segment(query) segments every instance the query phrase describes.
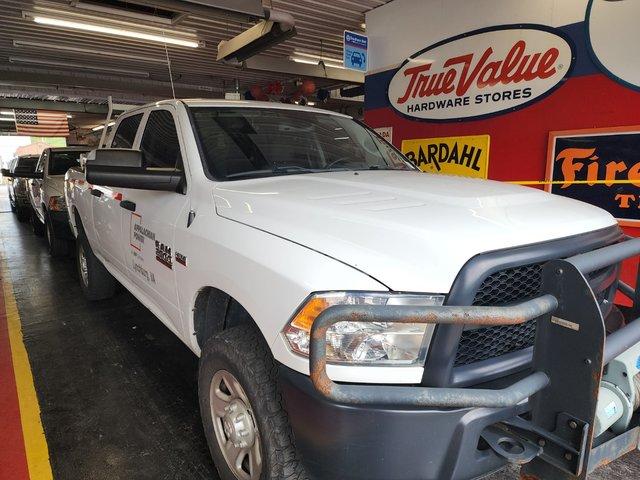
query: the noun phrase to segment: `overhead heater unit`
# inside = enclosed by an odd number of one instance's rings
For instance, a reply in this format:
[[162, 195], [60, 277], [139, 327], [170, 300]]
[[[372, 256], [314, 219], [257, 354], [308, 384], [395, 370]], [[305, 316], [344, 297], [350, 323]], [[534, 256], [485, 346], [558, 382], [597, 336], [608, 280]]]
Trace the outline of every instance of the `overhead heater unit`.
[[233, 38], [219, 43], [217, 61], [221, 60], [233, 63], [240, 63], [253, 56], [272, 46], [282, 42], [296, 35], [295, 22], [292, 16], [285, 12], [264, 8], [265, 17], [252, 27]]

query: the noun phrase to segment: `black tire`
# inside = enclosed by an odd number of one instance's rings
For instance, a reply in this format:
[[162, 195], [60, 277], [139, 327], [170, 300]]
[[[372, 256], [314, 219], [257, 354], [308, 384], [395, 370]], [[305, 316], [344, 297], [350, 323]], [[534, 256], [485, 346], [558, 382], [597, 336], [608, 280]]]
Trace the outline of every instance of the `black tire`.
[[21, 222], [25, 222], [29, 220], [30, 216], [30, 212], [28, 208], [24, 207], [17, 207], [16, 211], [17, 219]]
[[229, 467], [217, 439], [211, 405], [211, 386], [217, 372], [225, 371], [230, 373], [237, 379], [247, 396], [250, 406], [251, 416], [258, 431], [262, 461], [261, 480], [303, 480], [307, 478], [295, 448], [293, 436], [278, 386], [277, 375], [277, 366], [262, 336], [253, 326], [238, 326], [214, 335], [205, 343], [199, 365], [198, 388], [201, 416], [210, 451], [221, 479], [226, 480], [238, 480], [236, 476]]
[[45, 224], [45, 229], [48, 248], [50, 255], [54, 257], [60, 257], [69, 255], [69, 240], [63, 239], [56, 237], [51, 221], [47, 217]]
[[[76, 255], [78, 275], [83, 293], [86, 298], [91, 301], [95, 301], [110, 298], [114, 295], [116, 287], [116, 281], [113, 277], [94, 254], [87, 240], [81, 233], [76, 240]], [[83, 256], [86, 263], [86, 272], [83, 272], [82, 260]]]
[[31, 213], [30, 217], [30, 221], [32, 228], [33, 232], [36, 236], [43, 237], [45, 233], [45, 229], [43, 224], [40, 221], [35, 211], [32, 210]]

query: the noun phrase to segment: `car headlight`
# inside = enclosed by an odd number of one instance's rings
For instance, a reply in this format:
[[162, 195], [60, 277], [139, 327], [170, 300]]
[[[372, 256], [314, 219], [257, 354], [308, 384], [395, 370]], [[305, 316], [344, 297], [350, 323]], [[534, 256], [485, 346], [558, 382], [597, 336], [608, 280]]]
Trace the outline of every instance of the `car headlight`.
[[[331, 363], [390, 365], [412, 365], [424, 363], [434, 325], [413, 323], [403, 324], [395, 322], [360, 322], [344, 321], [332, 325], [327, 331], [327, 361]], [[317, 293], [308, 298], [286, 326], [283, 332], [291, 350], [296, 353], [305, 356], [309, 354], [310, 331], [314, 320], [326, 309], [335, 305], [391, 305], [436, 306], [443, 305], [444, 295], [420, 295], [380, 293], [344, 292]]]

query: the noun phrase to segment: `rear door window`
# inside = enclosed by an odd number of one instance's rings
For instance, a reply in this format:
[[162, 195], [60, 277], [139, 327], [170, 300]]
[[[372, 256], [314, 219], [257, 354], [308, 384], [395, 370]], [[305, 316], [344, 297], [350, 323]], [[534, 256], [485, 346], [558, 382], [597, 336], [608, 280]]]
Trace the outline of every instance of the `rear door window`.
[[126, 118], [121, 121], [116, 131], [111, 144], [111, 148], [118, 148], [129, 149], [133, 147], [134, 140], [143, 115], [141, 114], [137, 114]]
[[140, 147], [144, 157], [146, 167], [154, 168], [182, 170], [182, 159], [176, 126], [172, 114], [167, 110], [155, 110], [150, 112], [145, 128]]
[[48, 175], [64, 175], [70, 167], [80, 166], [79, 159], [80, 155], [88, 152], [85, 151], [53, 151], [50, 155], [48, 170]]

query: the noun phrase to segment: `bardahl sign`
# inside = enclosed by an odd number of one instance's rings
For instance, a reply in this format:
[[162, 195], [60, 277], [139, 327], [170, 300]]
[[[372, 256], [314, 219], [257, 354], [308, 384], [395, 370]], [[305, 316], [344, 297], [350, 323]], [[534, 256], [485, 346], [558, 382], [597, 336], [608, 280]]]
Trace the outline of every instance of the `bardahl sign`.
[[622, 225], [635, 226], [640, 225], [640, 125], [631, 127], [619, 127], [571, 131], [551, 132], [549, 138], [549, 155], [547, 169], [547, 180], [553, 180], [552, 184], [547, 186], [547, 191], [593, 204], [608, 211], [619, 220]]
[[562, 32], [542, 25], [504, 25], [474, 31], [442, 41], [415, 54], [404, 61], [389, 83], [388, 97], [393, 108], [405, 116], [432, 121], [442, 121], [482, 117], [523, 107], [557, 88], [572, 69], [574, 60], [573, 44]]

